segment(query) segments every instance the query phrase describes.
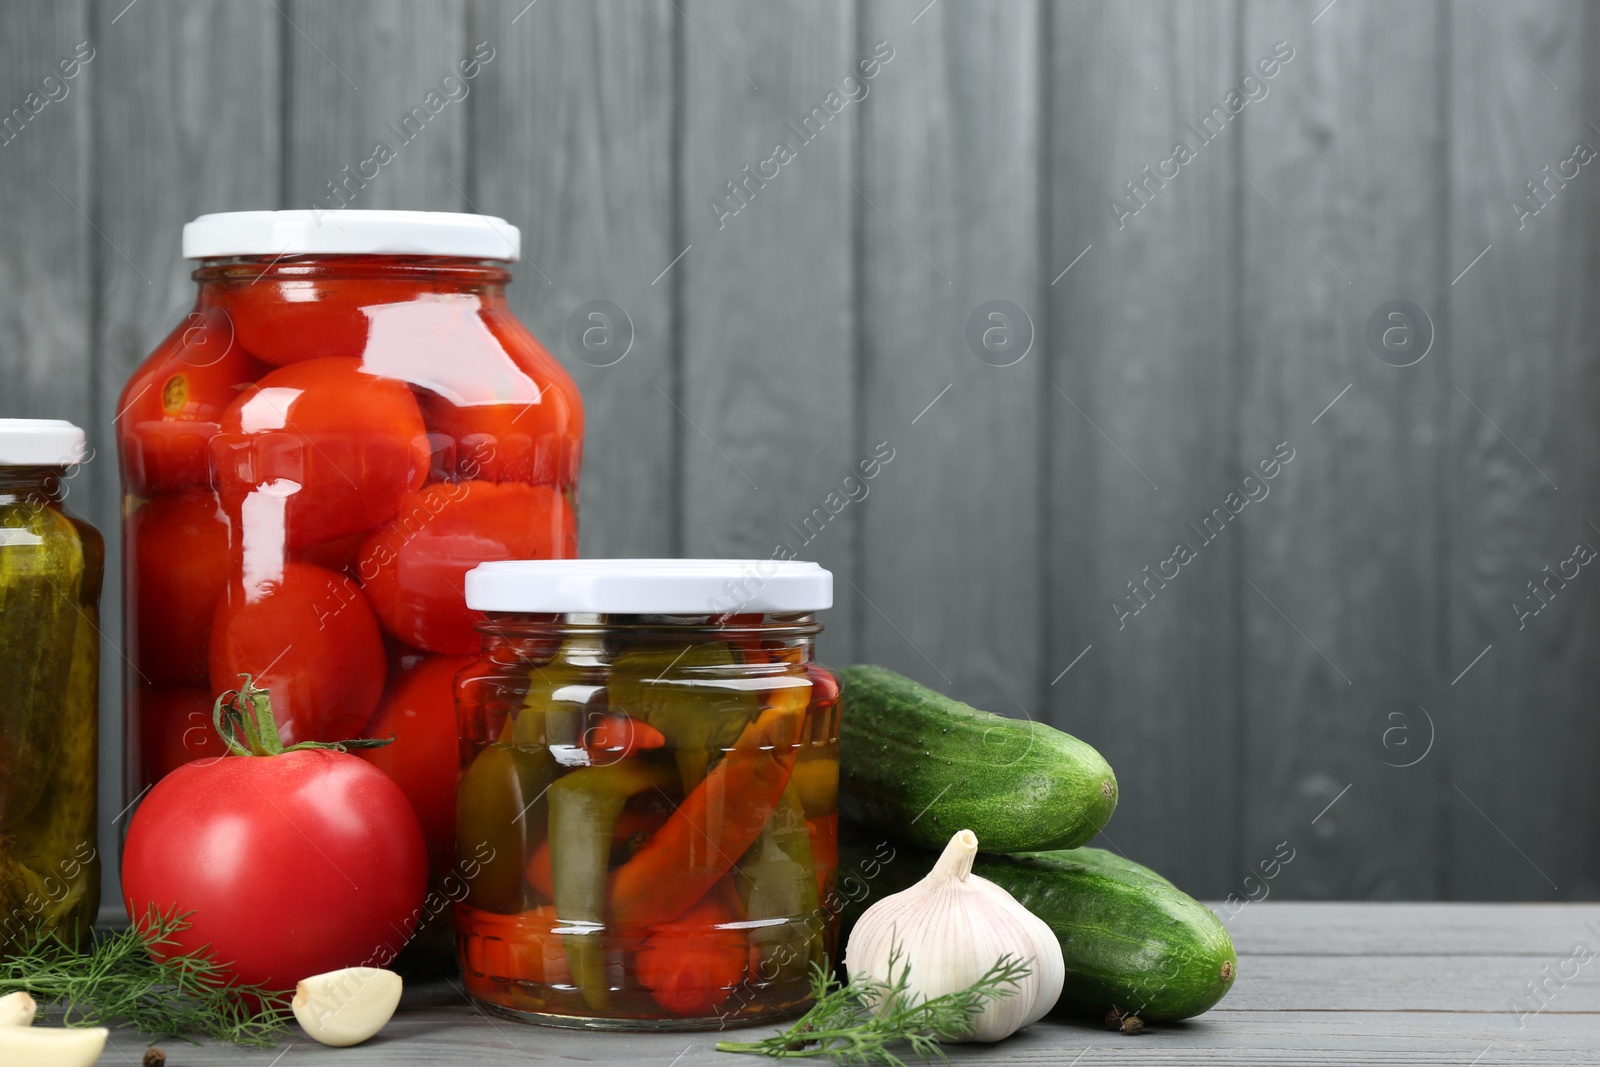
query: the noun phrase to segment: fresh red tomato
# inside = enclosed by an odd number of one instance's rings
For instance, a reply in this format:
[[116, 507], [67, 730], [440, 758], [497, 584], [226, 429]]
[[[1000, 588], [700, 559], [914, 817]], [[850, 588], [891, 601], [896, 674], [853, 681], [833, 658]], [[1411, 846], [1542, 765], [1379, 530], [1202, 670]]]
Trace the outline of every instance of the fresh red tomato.
[[187, 927], [154, 952], [159, 956], [207, 949], [225, 968], [230, 981], [287, 991], [303, 978], [348, 966], [385, 966], [405, 943], [420, 917], [427, 881], [427, 848], [408, 799], [387, 776], [352, 754], [330, 749], [283, 750], [269, 715], [258, 716], [263, 742], [250, 753], [180, 765], [151, 789], [132, 819], [123, 851], [122, 885], [129, 916], [142, 926], [151, 914], [191, 913]]
[[218, 307], [192, 311], [157, 348], [129, 380], [118, 401], [114, 420], [127, 491], [134, 496], [146, 496], [209, 485], [209, 441], [219, 429], [221, 414], [249, 384], [271, 369], [251, 356], [237, 343], [230, 318]]
[[420, 487], [428, 474], [432, 451], [414, 395], [404, 383], [365, 372], [356, 358], [326, 358], [303, 361], [271, 372], [245, 391], [221, 415], [221, 429], [212, 443], [219, 491], [230, 515], [242, 514], [245, 551], [255, 542], [298, 549], [377, 526], [398, 514], [405, 492]]
[[229, 564], [227, 527], [214, 496], [202, 489], [150, 498], [125, 519], [130, 568], [127, 591], [135, 610], [128, 651], [143, 681], [157, 685], [207, 685], [209, 647], [212, 622], [226, 586]]
[[286, 743], [310, 740], [333, 741], [356, 736], [369, 720], [382, 694], [387, 662], [381, 634], [371, 610], [353, 580], [309, 563], [287, 562], [279, 575], [249, 588], [233, 583], [217, 608], [210, 648], [210, 675], [213, 691], [220, 693], [238, 687], [245, 673], [270, 693]]
[[393, 779], [410, 801], [421, 823], [435, 869], [448, 868], [455, 860], [455, 805], [458, 770], [457, 739], [454, 699], [454, 677], [461, 668], [474, 661], [473, 657], [427, 657], [417, 664], [402, 669], [384, 697], [365, 733], [372, 738], [394, 738], [394, 744], [360, 751], [363, 758]]
[[454, 466], [446, 472], [456, 479], [498, 482], [514, 481], [564, 487], [575, 485], [581, 461], [584, 415], [578, 389], [564, 368], [516, 318], [493, 307], [480, 311], [484, 323], [516, 365], [538, 388], [535, 402], [459, 404], [433, 392], [422, 392], [420, 401], [427, 428], [454, 443]]
[[402, 641], [438, 653], [465, 655], [479, 650], [482, 640], [474, 628], [480, 614], [467, 608], [464, 598], [464, 575], [477, 564], [492, 560], [568, 558], [576, 554], [576, 519], [563, 494], [550, 486], [482, 482], [436, 483], [406, 496], [398, 518], [365, 541], [356, 567], [368, 597], [386, 629]]
[[729, 996], [732, 987], [744, 977], [748, 955], [746, 937], [740, 929], [717, 929], [718, 924], [732, 924], [736, 918], [713, 890], [674, 923], [657, 926], [636, 955], [635, 974], [660, 1006], [679, 1015], [708, 1015]]
[[209, 688], [153, 686], [138, 685], [134, 697], [134, 711], [139, 723], [141, 786], [157, 782], [178, 767], [193, 760], [224, 755], [228, 750], [212, 726], [213, 697]]

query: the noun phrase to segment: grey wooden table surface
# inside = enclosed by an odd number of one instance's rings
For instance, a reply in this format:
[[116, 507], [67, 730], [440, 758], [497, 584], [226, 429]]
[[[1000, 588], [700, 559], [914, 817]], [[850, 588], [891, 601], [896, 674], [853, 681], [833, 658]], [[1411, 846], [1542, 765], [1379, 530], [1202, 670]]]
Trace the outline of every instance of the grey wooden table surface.
[[[951, 1048], [953, 1062], [1058, 1064], [1091, 1067], [1096, 1064], [1419, 1064], [1490, 1065], [1600, 1062], [1600, 965], [1587, 966], [1600, 951], [1600, 905], [1304, 903], [1250, 903], [1228, 921], [1240, 955], [1239, 980], [1219, 1008], [1187, 1024], [1154, 1025], [1135, 1038], [1088, 1025], [1046, 1021], [999, 1045]], [[670, 1067], [761, 1062], [713, 1052], [719, 1034], [622, 1035], [564, 1031], [492, 1019], [474, 1010], [452, 984], [441, 983], [409, 991], [401, 1012], [377, 1039], [354, 1049], [323, 1049], [298, 1034], [285, 1046], [269, 1051], [165, 1043], [170, 1067], [231, 1064], [276, 1065], [502, 1065], [575, 1063]], [[117, 1033], [102, 1063], [138, 1063], [144, 1040], [134, 1033]], [[1536, 1000], [1529, 984], [1543, 989]]]

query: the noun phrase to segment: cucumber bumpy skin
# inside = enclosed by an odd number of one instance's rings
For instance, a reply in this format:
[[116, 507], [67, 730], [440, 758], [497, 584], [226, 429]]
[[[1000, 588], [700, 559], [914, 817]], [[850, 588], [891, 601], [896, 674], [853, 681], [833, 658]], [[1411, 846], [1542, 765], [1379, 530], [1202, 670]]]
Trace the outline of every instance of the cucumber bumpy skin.
[[1211, 910], [1159, 877], [1153, 878], [1127, 868], [1080, 861], [1060, 852], [1033, 856], [996, 857], [979, 872], [1006, 887], [1019, 902], [1045, 920], [1070, 953], [1069, 970], [1074, 974], [1057, 1004], [1056, 1012], [1102, 1017], [1111, 1006], [1153, 1022], [1189, 1018], [1210, 1009], [1229, 991], [1237, 972], [1237, 954], [1224, 925]]
[[1117, 853], [1087, 846], [1077, 848], [1016, 854], [1013, 858], [1033, 858], [1066, 860], [1116, 870], [1132, 872], [1171, 886], [1172, 882], [1152, 869]]
[[[979, 855], [972, 872], [1000, 886], [1053, 929], [1062, 947], [1067, 976], [1053, 1014], [1102, 1019], [1111, 1007], [1151, 1022], [1179, 1020], [1199, 1015], [1219, 1002], [1230, 989], [1237, 972], [1237, 957], [1230, 937], [1217, 915], [1149, 869], [1098, 849], [1072, 849], [1021, 856]], [[873, 902], [907, 887], [927, 873], [936, 858], [933, 853], [887, 843], [865, 829], [842, 824], [838, 904], [842, 909], [843, 935], [846, 939], [857, 918]]]
[[840, 761], [843, 814], [908, 843], [937, 850], [961, 829], [972, 829], [985, 851], [1008, 853], [1070, 848], [1087, 843], [1105, 826], [1116, 806], [1117, 788], [1113, 771], [1097, 750], [1079, 739], [1041, 723], [1014, 720], [975, 709], [883, 668], [855, 665], [842, 672]]

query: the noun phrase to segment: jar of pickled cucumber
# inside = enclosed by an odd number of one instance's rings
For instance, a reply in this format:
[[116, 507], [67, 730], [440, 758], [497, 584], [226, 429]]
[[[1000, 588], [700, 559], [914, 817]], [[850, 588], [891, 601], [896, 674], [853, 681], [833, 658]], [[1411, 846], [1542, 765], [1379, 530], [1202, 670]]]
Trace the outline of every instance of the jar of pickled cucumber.
[[70, 938], [87, 933], [98, 909], [100, 873], [97, 848], [98, 604], [104, 565], [104, 541], [93, 527], [64, 510], [70, 474], [84, 455], [84, 432], [70, 423], [56, 420], [0, 419], [0, 944], [0, 955], [17, 939], [51, 927]]
[[487, 1008], [532, 1021], [604, 1029], [698, 1029], [775, 1019], [805, 1008], [811, 967], [836, 958], [838, 676], [812, 661], [818, 612], [832, 605], [832, 574], [813, 563], [763, 560], [577, 560], [497, 562], [480, 565], [466, 576], [467, 604], [485, 613], [483, 654], [456, 677], [462, 774], [458, 792], [457, 865], [467, 888], [454, 913], [459, 959], [467, 991]]

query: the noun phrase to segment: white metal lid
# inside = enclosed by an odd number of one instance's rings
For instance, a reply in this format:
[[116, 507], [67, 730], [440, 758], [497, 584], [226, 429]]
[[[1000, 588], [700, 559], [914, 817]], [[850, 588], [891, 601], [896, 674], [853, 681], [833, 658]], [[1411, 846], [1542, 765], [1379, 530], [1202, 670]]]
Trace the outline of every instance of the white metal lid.
[[692, 615], [815, 611], [832, 607], [833, 574], [814, 562], [772, 560], [658, 559], [580, 559], [489, 562], [479, 565], [465, 575], [466, 604], [474, 610], [502, 612]]
[[19, 466], [70, 466], [83, 461], [85, 448], [85, 433], [80, 427], [63, 420], [37, 419], [0, 419], [0, 465]]
[[520, 230], [502, 218], [477, 214], [423, 211], [338, 209], [325, 211], [304, 210], [248, 211], [206, 214], [186, 223], [182, 233], [182, 255], [191, 259], [240, 256], [277, 256], [304, 254], [403, 254], [453, 256], [514, 262], [520, 257]]

